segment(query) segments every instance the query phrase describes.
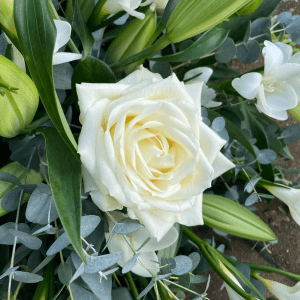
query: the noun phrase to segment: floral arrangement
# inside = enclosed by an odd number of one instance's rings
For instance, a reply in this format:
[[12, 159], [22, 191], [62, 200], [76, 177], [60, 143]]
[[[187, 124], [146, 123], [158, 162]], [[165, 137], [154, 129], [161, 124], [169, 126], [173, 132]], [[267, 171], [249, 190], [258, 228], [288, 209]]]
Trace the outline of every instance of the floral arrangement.
[[[292, 218], [300, 225], [300, 185], [285, 179], [286, 170], [278, 166], [279, 158], [293, 159], [288, 146], [300, 138], [300, 124], [292, 125], [281, 130], [277, 123], [288, 118], [288, 111], [300, 122], [300, 51], [294, 46], [300, 43], [300, 16], [287, 12], [271, 17], [280, 0], [65, 0], [0, 0], [0, 125], [1, 147], [10, 153], [3, 156], [0, 175], [0, 299], [69, 300], [115, 300], [150, 299], [157, 300], [210, 299], [209, 291], [211, 267], [222, 279], [230, 299], [266, 299], [266, 288], [280, 300], [298, 299], [300, 295], [300, 275], [277, 268], [238, 260], [224, 254], [225, 245], [216, 246], [213, 235], [220, 235], [228, 239], [231, 235], [271, 244], [277, 242], [276, 234], [253, 212], [257, 201], [271, 202], [275, 196], [288, 205]], [[246, 64], [257, 61], [262, 53], [264, 66], [243, 75], [226, 64], [236, 57]], [[262, 273], [277, 273], [298, 282], [292, 287], [266, 279]], [[210, 239], [196, 234], [192, 226], [204, 226], [210, 233]], [[200, 290], [198, 284], [206, 282], [206, 289]]]

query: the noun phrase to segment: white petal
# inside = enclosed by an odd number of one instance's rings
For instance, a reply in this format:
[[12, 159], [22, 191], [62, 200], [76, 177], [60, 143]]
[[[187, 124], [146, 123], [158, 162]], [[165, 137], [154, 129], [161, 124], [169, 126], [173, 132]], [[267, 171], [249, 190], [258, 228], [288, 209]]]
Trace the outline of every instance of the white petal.
[[212, 165], [221, 149], [226, 143], [226, 141], [221, 138], [218, 134], [201, 121], [199, 124], [200, 132], [200, 146], [203, 152], [210, 164]]
[[127, 88], [129, 85], [117, 84], [92, 84], [82, 83], [80, 84], [76, 84], [76, 88], [79, 101], [78, 103], [80, 108], [80, 122], [83, 123], [85, 115], [90, 107], [97, 101], [101, 99], [108, 98], [111, 100], [113, 100], [121, 96], [123, 90]]
[[298, 52], [294, 54], [288, 61], [288, 63], [296, 63], [300, 64], [300, 52]]
[[68, 22], [60, 20], [54, 20], [54, 23], [56, 27], [57, 33], [57, 35], [55, 43], [54, 53], [56, 53], [58, 50], [60, 48], [66, 44], [69, 40], [71, 35], [71, 26]]
[[125, 5], [120, 4], [123, 9], [129, 14], [135, 17], [143, 20], [145, 18], [145, 14], [139, 12], [133, 9], [132, 8]]
[[120, 209], [119, 210], [123, 208], [123, 205], [122, 205], [118, 202], [114, 198], [109, 195], [104, 195], [98, 190], [92, 190], [90, 193], [92, 199], [95, 204], [103, 211], [112, 211], [118, 209]]
[[201, 105], [205, 107], [215, 107], [221, 105], [221, 103], [211, 101], [216, 98], [216, 93], [212, 88], [208, 88], [208, 86], [204, 85], [203, 86], [201, 97]]
[[297, 98], [300, 99], [300, 79], [299, 77], [297, 78], [293, 78], [289, 79], [288, 83], [293, 87], [297, 95]]
[[235, 165], [222, 154], [219, 152], [216, 157], [216, 158], [213, 163], [214, 172], [213, 177], [214, 179], [221, 175], [222, 174], [235, 167]]
[[[205, 83], [207, 83], [213, 72], [214, 71], [210, 68], [206, 67], [201, 67], [193, 69], [185, 73], [183, 80], [186, 80], [190, 78], [195, 77], [187, 82], [187, 84], [203, 81]], [[196, 76], [197, 75], [199, 76]]]
[[150, 78], [151, 79], [155, 79], [160, 80], [164, 79], [159, 74], [150, 72], [148, 69], [141, 66], [141, 68], [140, 69], [133, 72], [117, 83], [120, 84], [134, 85], [143, 81]]
[[149, 269], [156, 274], [158, 273], [159, 269], [159, 260], [156, 254], [152, 251], [153, 252], [141, 252], [140, 257], [139, 255], [138, 260], [135, 265], [132, 269], [131, 271], [136, 274], [140, 276], [147, 277], [152, 277], [151, 273], [142, 266], [144, 266]]
[[266, 113], [264, 114], [270, 115], [272, 112], [272, 110], [268, 107], [267, 102], [265, 97], [264, 86], [261, 84], [259, 87], [258, 91], [257, 100], [257, 106], [261, 112]]
[[72, 61], [77, 60], [78, 60], [83, 56], [80, 54], [74, 53], [58, 52], [53, 54], [53, 60], [52, 64], [55, 65], [61, 64]]
[[197, 108], [200, 113], [201, 111], [201, 102], [203, 101], [201, 96], [203, 84], [202, 82], [195, 82], [197, 83], [185, 84], [185, 87], [187, 91], [191, 97], [194, 101]]
[[268, 107], [273, 111], [280, 111], [284, 110], [291, 109], [297, 106], [298, 102], [297, 94], [296, 93], [292, 86], [285, 82], [284, 82], [277, 88], [276, 88], [274, 92], [269, 92], [265, 91], [265, 96], [267, 103]]
[[247, 99], [253, 99], [257, 96], [262, 79], [262, 75], [260, 73], [252, 72], [254, 73], [249, 73], [241, 76], [241, 78], [237, 78], [232, 81], [232, 85], [237, 92]]
[[300, 78], [300, 64], [295, 64], [297, 63], [291, 64], [292, 63], [287, 63], [279, 67], [272, 73], [271, 74], [271, 78], [276, 80], [283, 81], [288, 81], [293, 78]]
[[169, 223], [164, 221], [157, 217], [152, 213], [147, 211], [143, 211], [128, 209], [128, 213], [130, 217], [136, 216], [136, 218], [140, 220], [140, 221], [148, 230], [150, 236], [152, 237], [156, 237], [159, 242], [171, 228], [172, 227], [174, 223]]
[[287, 112], [284, 110], [282, 111], [273, 111], [269, 114], [266, 115], [270, 115], [268, 116], [272, 117], [278, 120], [287, 120], [288, 116]]
[[[178, 232], [173, 226], [158, 243], [156, 238], [152, 237], [147, 243], [140, 251], [143, 252], [148, 252], [161, 250], [166, 248], [170, 246], [174, 243], [175, 243], [178, 238]], [[142, 228], [134, 233], [131, 240], [134, 247], [136, 249], [140, 248], [140, 247], [145, 241], [149, 236], [149, 234], [146, 228]]]
[[288, 62], [288, 61], [291, 57], [293, 53], [293, 49], [292, 46], [289, 45], [281, 42], [275, 42], [275, 45], [279, 48], [280, 48], [283, 54], [283, 62], [284, 64]]
[[283, 64], [284, 58], [283, 53], [279, 47], [278, 47], [274, 44], [268, 41], [266, 41], [264, 42], [265, 46], [262, 51], [265, 60], [264, 61], [264, 66], [265, 64], [264, 70], [264, 74], [267, 75], [275, 69]]

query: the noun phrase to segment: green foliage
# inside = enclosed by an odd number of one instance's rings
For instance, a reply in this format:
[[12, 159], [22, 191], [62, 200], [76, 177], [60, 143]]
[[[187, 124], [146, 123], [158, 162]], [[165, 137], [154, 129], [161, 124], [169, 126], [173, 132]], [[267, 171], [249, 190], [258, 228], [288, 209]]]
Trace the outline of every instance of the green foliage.
[[55, 91], [53, 78], [52, 61], [56, 35], [56, 29], [48, 8], [46, 0], [37, 1], [25, 0], [14, 0], [14, 9], [16, 29], [21, 47], [21, 51], [24, 57], [32, 78], [36, 86], [46, 111], [59, 133], [74, 155], [78, 157], [76, 150], [77, 146], [75, 140], [66, 120], [62, 109]]
[[80, 235], [81, 211], [81, 163], [73, 156], [71, 151], [64, 142], [58, 133], [54, 128], [42, 128], [38, 130], [44, 135], [46, 143], [46, 149], [50, 184], [55, 204], [62, 224], [74, 248], [82, 260], [86, 263], [86, 258], [83, 251]]

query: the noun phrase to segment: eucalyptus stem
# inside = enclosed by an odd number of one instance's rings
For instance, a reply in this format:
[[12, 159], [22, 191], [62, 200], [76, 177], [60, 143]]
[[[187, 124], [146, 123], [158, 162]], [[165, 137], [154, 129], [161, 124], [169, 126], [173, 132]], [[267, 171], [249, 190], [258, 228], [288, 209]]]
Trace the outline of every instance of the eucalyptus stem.
[[128, 282], [128, 284], [134, 297], [134, 299], [138, 299], [137, 298], [139, 294], [139, 293], [136, 286], [131, 274], [131, 272], [129, 272], [125, 274], [126, 278]]
[[17, 287], [13, 296], [13, 300], [17, 300], [17, 297], [21, 287], [22, 283], [23, 282], [19, 282]]
[[[18, 230], [18, 225], [20, 213], [20, 210], [24, 196], [24, 189], [22, 189], [20, 195], [19, 202], [17, 210], [16, 220], [15, 225], [15, 230]], [[31, 154], [29, 161], [27, 165], [24, 181], [24, 186], [26, 183], [29, 171], [29, 169], [33, 156], [34, 153], [36, 149], [36, 147], [35, 146]], [[16, 235], [14, 238], [14, 240], [12, 254], [10, 266], [10, 268], [12, 268], [14, 264], [14, 258], [16, 249], [17, 237]], [[11, 284], [13, 273], [13, 272], [9, 274], [8, 293], [8, 300], [10, 300], [11, 290]]]
[[[52, 2], [52, 0], [48, 0], [48, 6], [50, 10], [50, 12], [54, 20], [55, 19], [60, 20], [60, 17], [57, 12]], [[77, 53], [80, 54], [79, 50], [78, 49], [71, 38], [70, 38], [67, 44], [68, 44], [69, 47], [73, 53]], [[84, 58], [79, 59], [81, 60]]]

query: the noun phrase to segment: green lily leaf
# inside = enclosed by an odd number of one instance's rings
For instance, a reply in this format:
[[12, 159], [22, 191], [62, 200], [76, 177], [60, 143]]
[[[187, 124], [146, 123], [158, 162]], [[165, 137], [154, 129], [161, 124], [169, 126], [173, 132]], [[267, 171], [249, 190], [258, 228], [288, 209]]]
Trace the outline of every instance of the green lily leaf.
[[44, 136], [46, 144], [46, 152], [47, 156], [50, 185], [52, 192], [56, 208], [61, 222], [74, 248], [83, 261], [86, 262], [86, 258], [82, 247], [80, 231], [82, 207], [81, 198], [81, 164], [79, 160], [77, 160], [62, 139], [56, 129], [48, 127], [42, 127], [37, 130]]
[[79, 158], [76, 150], [77, 145], [70, 129], [59, 101], [54, 87], [52, 61], [54, 48], [56, 37], [56, 29], [52, 18], [49, 11], [48, 5], [46, 0], [35, 1], [27, 0], [14, 0], [14, 11], [15, 23], [21, 50], [33, 80], [36, 86], [46, 111], [59, 133], [74, 155]]

